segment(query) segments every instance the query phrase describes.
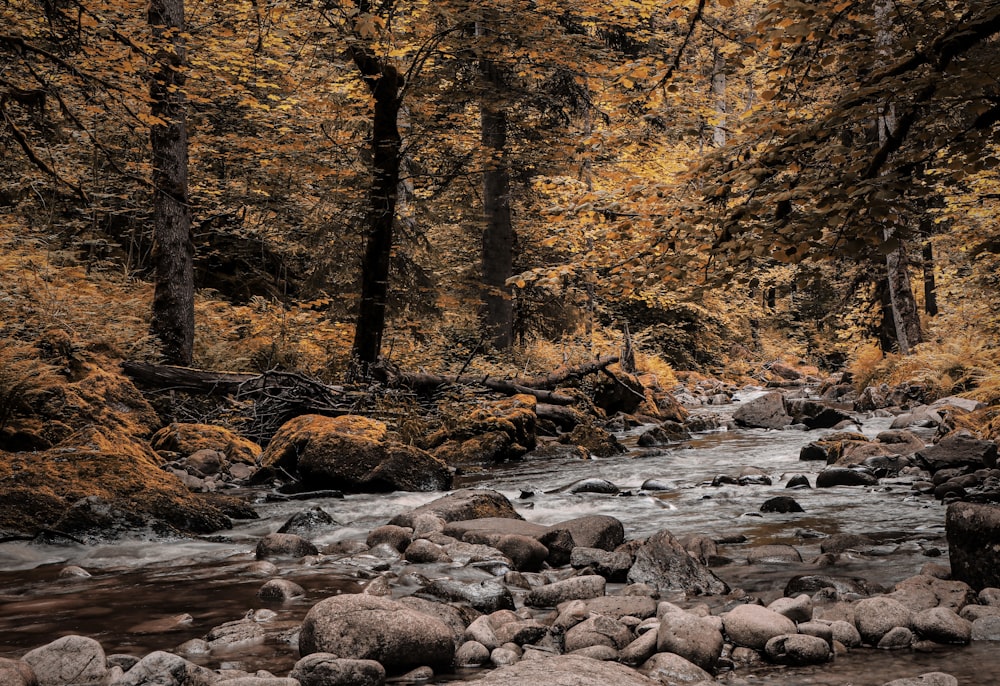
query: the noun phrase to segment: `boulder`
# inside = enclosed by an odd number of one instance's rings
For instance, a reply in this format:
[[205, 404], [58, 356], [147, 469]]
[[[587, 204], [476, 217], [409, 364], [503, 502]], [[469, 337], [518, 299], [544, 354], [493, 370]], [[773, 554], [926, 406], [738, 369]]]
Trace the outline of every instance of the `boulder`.
[[304, 656], [319, 652], [332, 653], [339, 657], [357, 660], [374, 660], [382, 664], [388, 672], [398, 672], [424, 665], [447, 668], [452, 665], [455, 648], [451, 629], [439, 620], [396, 601], [383, 597], [357, 594], [330, 597], [313, 606], [303, 620], [299, 637], [299, 653]]
[[305, 597], [305, 592], [302, 586], [288, 579], [272, 579], [267, 582], [258, 590], [257, 595], [261, 600], [276, 601], [285, 601]]
[[536, 400], [532, 395], [518, 394], [477, 408], [451, 425], [430, 435], [422, 445], [447, 464], [493, 463], [517, 459], [535, 448], [537, 440], [536, 427], [537, 422]]
[[[765, 501], [760, 507], [760, 511], [766, 513], [784, 513], [805, 512], [798, 502], [789, 496], [776, 496]], [[809, 481], [806, 481], [807, 486]]]
[[657, 634], [656, 648], [658, 652], [668, 652], [678, 655], [709, 672], [714, 672], [723, 648], [724, 641], [721, 632], [710, 622], [687, 612], [682, 611], [662, 613]]
[[[144, 656], [120, 678], [112, 682], [112, 686], [147, 686], [153, 684], [157, 686], [207, 686], [219, 677], [210, 670], [193, 663], [177, 655], [162, 651], [155, 651]], [[72, 682], [78, 684], [83, 682]]]
[[578, 424], [571, 432], [561, 435], [558, 440], [562, 444], [579, 446], [584, 448], [592, 455], [598, 457], [611, 457], [625, 452], [626, 448], [620, 444], [616, 437], [604, 429], [588, 424]]
[[841, 486], [869, 486], [878, 484], [878, 479], [869, 471], [865, 469], [859, 469], [840, 467], [829, 467], [820, 471], [816, 478], [816, 487], [821, 488]]
[[781, 614], [757, 605], [740, 605], [722, 615], [723, 626], [727, 636], [734, 644], [763, 651], [767, 643], [771, 638], [785, 634], [792, 634], [796, 632], [795, 625], [793, 621]]
[[895, 599], [880, 596], [860, 600], [855, 605], [855, 624], [864, 642], [868, 644], [876, 645], [891, 630], [896, 627], [910, 628], [913, 616], [912, 611]]
[[773, 544], [754, 547], [748, 551], [747, 560], [749, 564], [781, 564], [798, 563], [802, 561], [801, 555], [795, 547], [785, 544]]
[[819, 637], [802, 634], [788, 634], [773, 637], [768, 640], [764, 648], [764, 653], [769, 661], [781, 664], [798, 665], [821, 664], [831, 659], [833, 654], [829, 642]]
[[330, 530], [338, 525], [334, 518], [320, 506], [315, 506], [307, 510], [295, 513], [278, 529], [277, 533], [288, 533], [302, 536], [325, 530]]
[[632, 564], [632, 558], [629, 554], [622, 552], [610, 552], [599, 548], [575, 547], [572, 551], [570, 557], [570, 565], [575, 569], [591, 569], [595, 573], [611, 581], [624, 581]]
[[962, 618], [953, 610], [943, 607], [936, 607], [915, 613], [912, 620], [912, 627], [921, 638], [939, 643], [958, 644], [968, 644], [971, 639], [971, 622]]
[[923, 466], [933, 473], [943, 469], [957, 468], [972, 471], [985, 467], [994, 468], [997, 464], [997, 445], [992, 441], [980, 440], [966, 434], [956, 433], [944, 437], [937, 444], [916, 452], [916, 460], [919, 465]]
[[453, 476], [445, 463], [418, 448], [388, 439], [388, 429], [384, 423], [369, 418], [351, 415], [332, 417], [317, 415], [303, 415], [287, 421], [272, 438], [260, 459], [262, 467], [299, 474], [306, 491], [329, 488], [360, 492], [405, 491], [437, 491], [450, 489]]
[[[645, 596], [602, 595], [593, 598], [581, 599], [576, 601], [584, 613], [598, 614], [618, 619], [628, 616], [640, 619], [645, 619], [655, 616], [657, 608], [657, 602], [652, 598]], [[559, 604], [560, 611], [566, 609], [567, 604]]]
[[604, 595], [607, 581], [604, 577], [596, 575], [590, 575], [570, 578], [534, 588], [524, 597], [524, 604], [529, 607], [554, 607], [569, 600], [594, 598]]
[[813, 613], [813, 602], [811, 597], [806, 594], [801, 594], [795, 597], [786, 597], [778, 598], [767, 606], [768, 609], [783, 615], [787, 617], [797, 624], [808, 622], [812, 619]]
[[796, 424], [803, 424], [809, 429], [832, 428], [845, 421], [853, 421], [853, 417], [844, 411], [813, 400], [800, 398], [787, 401], [787, 410]]
[[454, 659], [455, 666], [460, 668], [477, 667], [487, 664], [490, 659], [490, 651], [482, 644], [477, 641], [471, 640], [463, 642], [456, 651]]
[[661, 591], [679, 590], [691, 594], [723, 595], [729, 592], [729, 587], [705, 566], [691, 557], [677, 539], [668, 530], [663, 530], [650, 537], [638, 547], [635, 553], [635, 561], [627, 576], [629, 583], [647, 583]]
[[397, 515], [390, 520], [389, 524], [412, 528], [416, 520], [425, 515], [432, 515], [448, 522], [488, 518], [496, 518], [523, 519], [504, 495], [494, 490], [484, 489], [462, 489], [432, 501], [409, 512]]
[[640, 447], [655, 447], [667, 445], [690, 439], [691, 435], [688, 430], [684, 425], [677, 422], [667, 421], [657, 426], [647, 430], [640, 435], [637, 442]]
[[686, 684], [699, 684], [703, 682], [713, 682], [712, 676], [707, 672], [691, 662], [676, 654], [664, 652], [654, 655], [639, 667], [639, 672], [655, 680], [655, 683], [671, 686], [680, 686]]
[[603, 661], [575, 655], [564, 655], [541, 659], [533, 659], [523, 660], [515, 664], [498, 668], [476, 682], [478, 686], [586, 686], [660, 686], [663, 682], [650, 679], [623, 665], [608, 661]]
[[627, 646], [633, 639], [632, 633], [627, 626], [617, 619], [598, 614], [593, 615], [569, 629], [566, 633], [564, 639], [564, 645], [566, 653], [594, 646], [606, 646], [619, 650]]
[[924, 673], [916, 677], [896, 679], [886, 683], [882, 686], [959, 686], [959, 682], [954, 676], [940, 672]]
[[422, 589], [424, 593], [448, 602], [465, 602], [480, 612], [489, 613], [505, 609], [514, 610], [514, 601], [510, 590], [502, 583], [488, 579], [475, 583], [468, 583], [447, 579], [436, 579]]
[[57, 686], [99, 684], [109, 675], [104, 650], [96, 640], [84, 636], [68, 635], [32, 650], [22, 656], [21, 661], [29, 666], [35, 677], [39, 686]]
[[[560, 522], [551, 526], [546, 534], [551, 536], [553, 532], [568, 531], [573, 539], [573, 545], [588, 548], [598, 548], [609, 551], [613, 551], [624, 542], [624, 527], [621, 521], [614, 517], [606, 515], [590, 515]], [[543, 545], [546, 540], [542, 539]]]
[[972, 621], [970, 637], [971, 641], [1000, 641], [1000, 616], [983, 616]]
[[385, 670], [381, 664], [372, 660], [342, 659], [331, 653], [313, 653], [298, 660], [288, 676], [303, 686], [383, 686], [386, 678]]
[[257, 444], [244, 438], [224, 427], [208, 424], [175, 422], [157, 431], [150, 440], [151, 447], [155, 450], [190, 456], [201, 450], [211, 450], [223, 453], [228, 463], [239, 463], [254, 465], [262, 453], [262, 448]]
[[295, 534], [274, 533], [265, 536], [257, 543], [255, 556], [259, 560], [279, 558], [301, 558], [306, 556], [318, 554], [318, 549], [309, 541]]
[[743, 403], [733, 414], [734, 421], [741, 426], [753, 428], [779, 429], [791, 424], [793, 420], [787, 411], [785, 398], [784, 394], [777, 392], [770, 392]]
[[956, 502], [949, 504], [946, 515], [946, 530], [952, 574], [954, 579], [966, 582], [974, 589], [1000, 586], [1000, 506]]

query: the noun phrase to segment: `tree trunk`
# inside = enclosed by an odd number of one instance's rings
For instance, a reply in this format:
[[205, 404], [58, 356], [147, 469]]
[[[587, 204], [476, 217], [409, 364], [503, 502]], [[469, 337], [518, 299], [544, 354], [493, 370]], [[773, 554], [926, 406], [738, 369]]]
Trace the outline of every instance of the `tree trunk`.
[[194, 335], [194, 314], [193, 245], [187, 179], [188, 153], [186, 118], [185, 75], [186, 49], [184, 39], [184, 0], [150, 0], [147, 17], [154, 39], [157, 43], [156, 64], [150, 80], [151, 115], [163, 122], [150, 126], [152, 166], [155, 282], [152, 311], [151, 332], [160, 339], [165, 362], [187, 366], [192, 362]]
[[373, 173], [367, 218], [367, 229], [365, 249], [361, 267], [361, 294], [352, 351], [352, 377], [365, 379], [379, 356], [385, 327], [391, 253], [400, 170], [401, 137], [398, 125], [403, 79], [394, 66], [375, 57], [369, 50], [356, 45], [351, 48], [352, 57], [373, 96], [374, 104], [372, 143]]
[[938, 313], [938, 308], [936, 288], [935, 265], [933, 247], [932, 243], [928, 241], [924, 243], [922, 250], [923, 266], [924, 310], [930, 316], [936, 316]]
[[713, 132], [713, 142], [716, 147], [724, 147], [727, 139], [727, 126], [726, 115], [727, 111], [726, 90], [725, 58], [716, 47], [714, 57], [711, 91], [715, 101], [716, 122]]
[[[483, 145], [488, 156], [483, 178], [485, 228], [482, 237], [482, 268], [485, 333], [497, 349], [509, 349], [513, 342], [513, 324], [514, 314], [512, 290], [506, 282], [513, 274], [513, 257], [516, 238], [512, 223], [510, 207], [510, 183], [506, 157], [507, 131], [507, 115], [497, 97], [503, 89], [502, 78], [496, 63], [484, 57], [480, 62], [479, 69], [484, 82], [484, 90], [480, 107]], [[488, 30], [477, 24], [477, 35], [486, 35]]]
[[[897, 235], [893, 227], [887, 224], [883, 228], [883, 239], [887, 244], [894, 239], [897, 246], [885, 253], [885, 261], [887, 270], [888, 292], [898, 351], [902, 355], [909, 355], [914, 346], [922, 341], [922, 336], [918, 310], [911, 286], [909, 272], [909, 262], [906, 246], [902, 237]], [[888, 47], [893, 39], [891, 33], [891, 13], [893, 9], [891, 0], [878, 3], [875, 8], [875, 17], [879, 30], [876, 40], [886, 55], [889, 51]], [[884, 103], [882, 114], [878, 117], [877, 124], [879, 145], [883, 147], [896, 127], [895, 109], [892, 103]]]

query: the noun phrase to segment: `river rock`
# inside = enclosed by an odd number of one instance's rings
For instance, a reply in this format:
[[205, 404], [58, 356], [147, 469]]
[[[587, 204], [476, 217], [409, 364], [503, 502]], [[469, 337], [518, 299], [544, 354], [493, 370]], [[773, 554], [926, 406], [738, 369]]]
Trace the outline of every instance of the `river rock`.
[[912, 632], [908, 627], [896, 626], [891, 629], [878, 640], [876, 647], [882, 650], [897, 650], [909, 648], [914, 643], [914, 637]]
[[524, 604], [529, 607], [555, 607], [564, 602], [571, 600], [593, 598], [604, 595], [607, 581], [604, 577], [597, 575], [588, 575], [562, 580], [534, 588], [524, 597]]
[[590, 548], [598, 548], [609, 551], [613, 551], [624, 542], [624, 527], [621, 521], [614, 517], [606, 515], [590, 515], [560, 522], [551, 526], [541, 542], [545, 544], [547, 539], [555, 532], [562, 531], [569, 531], [575, 546]]
[[832, 428], [845, 421], [854, 421], [852, 416], [841, 410], [810, 399], [799, 398], [787, 400], [787, 411], [792, 417], [793, 423], [803, 424], [809, 429]]
[[878, 484], [878, 479], [867, 470], [839, 467], [829, 467], [819, 472], [816, 478], [816, 487], [820, 488], [840, 486], [867, 486]]
[[38, 682], [31, 666], [22, 660], [18, 660], [6, 658], [0, 658], [0, 683], [4, 686], [38, 686]]
[[384, 686], [386, 675], [385, 670], [380, 663], [370, 660], [340, 659], [335, 654], [319, 652], [308, 655], [298, 660], [289, 674], [289, 678], [297, 680], [303, 686]]
[[285, 534], [308, 535], [320, 530], [330, 529], [338, 525], [335, 519], [320, 506], [315, 506], [307, 510], [295, 513], [278, 529], [277, 533]]
[[257, 593], [257, 597], [263, 600], [276, 601], [287, 601], [305, 596], [305, 591], [301, 585], [287, 579], [271, 579], [260, 588]]
[[410, 608], [399, 602], [383, 597], [353, 594], [330, 597], [313, 606], [303, 620], [299, 638], [300, 653], [304, 656], [318, 652], [332, 652], [342, 658], [379, 661], [389, 672], [398, 672], [421, 665], [450, 667], [455, 649], [451, 629], [439, 620]]
[[997, 464], [997, 445], [992, 441], [980, 440], [968, 435], [956, 433], [944, 437], [935, 445], [916, 452], [916, 461], [933, 473], [943, 469], [956, 468], [965, 469], [971, 471], [985, 467], [994, 468]]
[[797, 624], [810, 621], [813, 615], [813, 602], [811, 597], [805, 593], [794, 597], [786, 597], [778, 598], [767, 606], [768, 609], [778, 613], [788, 618]]
[[113, 682], [108, 686], [147, 686], [155, 684], [157, 686], [208, 686], [219, 677], [210, 670], [193, 663], [177, 655], [162, 651], [155, 651], [143, 657], [119, 679]]
[[757, 605], [740, 605], [722, 615], [723, 624], [726, 634], [734, 644], [759, 650], [763, 650], [770, 639], [776, 636], [796, 633], [794, 622], [779, 613]]
[[650, 537], [638, 547], [635, 553], [635, 561], [627, 576], [629, 583], [647, 583], [657, 588], [660, 592], [672, 590], [680, 590], [690, 594], [722, 595], [729, 592], [729, 587], [704, 565], [693, 559], [675, 537], [667, 530], [663, 530]]
[[956, 502], [949, 504], [946, 515], [946, 532], [953, 578], [966, 582], [974, 589], [1000, 586], [1000, 506]]
[[818, 637], [825, 641], [828, 645], [832, 646], [834, 641], [832, 628], [828, 623], [820, 621], [806, 621], [797, 624], [798, 633], [810, 636]]
[[[657, 603], [653, 598], [642, 596], [602, 595], [595, 597], [571, 601], [579, 604], [583, 611], [584, 617], [588, 614], [599, 614], [618, 619], [626, 617], [634, 617], [640, 619], [645, 619], [655, 616], [657, 611]], [[568, 608], [568, 603], [557, 606], [560, 612]]]
[[63, 637], [30, 651], [22, 656], [21, 661], [27, 664], [33, 672], [39, 686], [57, 686], [97, 684], [106, 678], [108, 672], [104, 650], [98, 642], [91, 638], [75, 635]]
[[635, 666], [639, 665], [651, 658], [657, 651], [658, 631], [654, 630], [648, 630], [642, 633], [624, 648], [619, 651], [619, 660], [624, 664]]
[[581, 547], [575, 547], [571, 553], [570, 564], [574, 569], [591, 569], [595, 573], [611, 581], [624, 581], [632, 564], [632, 558], [629, 554], [622, 552], [610, 552], [599, 548]]
[[792, 419], [787, 410], [785, 396], [778, 392], [771, 392], [745, 402], [733, 414], [734, 421], [741, 426], [753, 428], [779, 429], [792, 424]]
[[298, 680], [290, 678], [282, 678], [271, 675], [247, 675], [222, 679], [227, 686], [302, 686]]
[[639, 667], [639, 672], [655, 680], [655, 683], [671, 686], [680, 686], [686, 684], [699, 684], [703, 682], [713, 682], [712, 675], [679, 655], [666, 652], [661, 652], [654, 655]]
[[943, 607], [936, 607], [915, 613], [912, 620], [912, 627], [920, 637], [929, 640], [939, 643], [966, 644], [971, 641], [971, 622], [962, 618], [953, 610]]
[[256, 556], [258, 560], [278, 558], [301, 558], [306, 556], [318, 554], [318, 549], [310, 542], [300, 536], [293, 534], [275, 533], [264, 536], [258, 543], [256, 547]]
[[924, 673], [920, 676], [909, 678], [902, 678], [887, 682], [882, 686], [959, 686], [959, 682], [954, 676], [940, 672]]
[[462, 489], [432, 501], [409, 512], [397, 515], [390, 520], [389, 524], [412, 528], [416, 519], [421, 516], [429, 514], [448, 522], [496, 517], [521, 520], [522, 518], [504, 495], [494, 490], [486, 489]]
[[404, 559], [412, 563], [418, 564], [422, 563], [451, 562], [451, 559], [446, 552], [443, 547], [425, 539], [416, 539], [404, 550]]
[[871, 598], [862, 599], [855, 604], [855, 623], [864, 642], [873, 645], [878, 644], [882, 637], [895, 627], [902, 627], [909, 628], [912, 624], [913, 613], [900, 602], [894, 599], [880, 596]]
[[490, 651], [482, 644], [476, 641], [467, 641], [461, 644], [455, 653], [454, 662], [456, 667], [478, 667], [487, 664], [490, 660]]
[[832, 653], [829, 643], [822, 638], [801, 634], [787, 634], [773, 637], [768, 640], [764, 648], [764, 653], [769, 661], [781, 664], [798, 665], [818, 664], [826, 662], [832, 658]]
[[671, 421], [667, 421], [642, 433], [639, 437], [637, 443], [641, 447], [655, 447], [668, 445], [672, 443], [690, 439], [691, 435], [685, 425]]
[[709, 672], [714, 672], [723, 648], [724, 641], [721, 632], [711, 623], [690, 613], [683, 612], [668, 612], [661, 615], [657, 635], [656, 648], [658, 652], [667, 652], [676, 654]]
[[838, 642], [849, 648], [857, 647], [862, 645], [862, 638], [854, 623], [849, 622], [842, 620], [837, 620], [830, 623], [830, 627], [833, 639]]
[[371, 530], [366, 538], [366, 544], [369, 548], [373, 548], [381, 544], [386, 544], [400, 552], [404, 552], [412, 541], [413, 530], [411, 528], [388, 524], [381, 526]]
[[623, 665], [608, 661], [603, 661], [575, 655], [564, 655], [541, 659], [525, 659], [513, 665], [505, 666], [495, 670], [476, 682], [477, 686], [585, 686], [659, 686], [664, 682], [652, 680]]
[[[805, 512], [800, 504], [794, 499], [788, 496], [776, 496], [765, 501], [761, 506], [760, 511], [766, 513], [783, 513]], [[805, 484], [808, 485], [807, 479]]]
[[263, 467], [299, 474], [305, 486], [310, 490], [330, 488], [364, 492], [401, 491], [441, 491], [450, 488], [453, 476], [446, 464], [428, 453], [413, 446], [390, 440], [385, 423], [365, 417], [350, 415], [331, 417], [316, 415], [302, 415], [289, 420], [276, 433], [259, 459]]
[[503, 622], [495, 626], [495, 634], [501, 645], [512, 644], [520, 646], [538, 643], [548, 632], [549, 627], [533, 619]]
[[1000, 615], [994, 616], [984, 616], [977, 618], [971, 622], [971, 628], [970, 639], [973, 641], [1000, 641]]
[[248, 618], [226, 622], [211, 629], [205, 637], [210, 649], [228, 651], [246, 648], [263, 643], [267, 637], [264, 630], [255, 620]]
[[926, 442], [922, 439], [912, 432], [904, 429], [890, 429], [879, 433], [876, 437], [876, 441], [885, 446], [894, 453], [901, 455], [912, 455], [926, 447]]
[[570, 485], [564, 490], [574, 494], [589, 493], [596, 494], [615, 495], [619, 493], [621, 489], [615, 484], [607, 479], [597, 478], [585, 478]]
[[570, 652], [588, 647], [600, 645], [612, 647], [616, 650], [620, 650], [629, 644], [633, 638], [631, 631], [621, 621], [602, 615], [594, 614], [587, 619], [574, 626], [566, 632], [564, 639], [565, 652]]
[[462, 634], [465, 640], [479, 643], [491, 651], [496, 648], [500, 647], [502, 643], [498, 638], [489, 615], [482, 615], [472, 621]]
[[[615, 436], [604, 429], [590, 424], [578, 424], [568, 433], [562, 434], [557, 441], [562, 444], [579, 446], [586, 449], [592, 455], [598, 457], [611, 457], [625, 452], [626, 448], [619, 442]], [[608, 491], [583, 491], [603, 493]]]
[[424, 593], [449, 602], [455, 601], [466, 602], [479, 612], [490, 613], [505, 609], [514, 609], [514, 601], [510, 590], [502, 583], [488, 579], [477, 583], [468, 584], [458, 581], [447, 579], [436, 579], [423, 589]]

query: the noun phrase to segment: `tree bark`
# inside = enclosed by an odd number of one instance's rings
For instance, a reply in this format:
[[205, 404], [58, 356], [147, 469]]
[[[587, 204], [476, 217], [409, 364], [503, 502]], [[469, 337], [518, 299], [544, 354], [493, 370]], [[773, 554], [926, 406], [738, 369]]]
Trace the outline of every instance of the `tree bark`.
[[716, 147], [724, 147], [727, 139], [727, 129], [726, 112], [727, 114], [725, 59], [724, 55], [716, 48], [714, 54], [713, 70], [711, 88], [712, 94], [715, 99], [715, 112], [717, 120], [713, 130], [713, 142]]
[[[481, 139], [488, 156], [483, 176], [484, 210], [485, 225], [482, 237], [482, 268], [484, 311], [484, 326], [488, 338], [497, 349], [508, 349], [513, 343], [513, 324], [514, 314], [512, 290], [506, 281], [513, 275], [513, 258], [516, 238], [512, 223], [510, 207], [510, 182], [506, 156], [507, 134], [507, 115], [499, 101], [503, 88], [503, 80], [498, 67], [491, 59], [481, 57], [479, 67], [484, 84], [480, 107], [482, 132]], [[477, 35], [487, 35], [488, 31], [480, 23], [477, 27]]]
[[936, 285], [934, 252], [932, 243], [928, 241], [924, 243], [922, 248], [923, 268], [924, 306], [924, 311], [930, 316], [936, 316], [938, 312]]
[[401, 137], [398, 124], [403, 78], [395, 67], [376, 57], [370, 50], [355, 44], [351, 48], [352, 57], [374, 99], [372, 144], [373, 172], [369, 201], [365, 250], [361, 267], [361, 294], [351, 357], [353, 378], [367, 378], [380, 354], [385, 327], [390, 265], [400, 169]]
[[150, 0], [147, 18], [157, 45], [155, 67], [150, 80], [151, 115], [161, 121], [149, 127], [152, 163], [155, 283], [152, 309], [151, 332], [160, 339], [164, 359], [173, 364], [190, 365], [193, 355], [194, 331], [194, 307], [193, 246], [187, 176], [188, 158], [185, 83], [186, 48], [183, 36], [185, 28], [183, 0]]

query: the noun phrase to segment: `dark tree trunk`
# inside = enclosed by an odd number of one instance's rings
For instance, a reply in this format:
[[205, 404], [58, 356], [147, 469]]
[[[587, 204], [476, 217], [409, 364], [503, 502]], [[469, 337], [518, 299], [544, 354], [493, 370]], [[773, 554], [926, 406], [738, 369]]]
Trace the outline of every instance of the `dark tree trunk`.
[[[488, 156], [483, 178], [485, 227], [482, 238], [482, 267], [485, 333], [497, 349], [508, 349], [513, 344], [514, 314], [512, 291], [506, 282], [513, 274], [513, 259], [516, 238], [512, 223], [510, 207], [510, 182], [506, 156], [507, 134], [507, 118], [502, 102], [497, 102], [503, 90], [503, 80], [498, 67], [492, 60], [484, 58], [480, 60], [480, 70], [484, 84], [481, 107], [482, 142]], [[488, 31], [479, 25], [476, 32], [485, 36]]]
[[922, 249], [923, 267], [923, 277], [925, 312], [932, 317], [938, 315], [938, 307], [936, 289], [935, 264], [934, 260], [933, 245], [929, 242], [925, 242]]
[[922, 341], [922, 335], [918, 308], [912, 291], [909, 273], [909, 261], [904, 242], [900, 239], [897, 247], [886, 254], [886, 261], [888, 284], [888, 290], [898, 352], [904, 355], [910, 354], [913, 347]]
[[883, 353], [891, 353], [897, 348], [896, 329], [893, 314], [892, 302], [890, 297], [888, 280], [884, 278], [877, 283], [877, 297], [881, 306], [881, 315], [877, 329], [879, 346]]
[[387, 64], [362, 47], [354, 46], [351, 50], [354, 61], [373, 96], [374, 102], [372, 147], [373, 173], [367, 220], [366, 245], [361, 267], [361, 295], [352, 352], [352, 375], [357, 378], [367, 378], [380, 353], [385, 326], [390, 264], [400, 169], [401, 139], [398, 124], [403, 79], [394, 66]]
[[155, 280], [151, 332], [160, 339], [165, 362], [187, 366], [192, 362], [194, 334], [194, 316], [193, 245], [187, 179], [188, 153], [186, 121], [185, 75], [186, 48], [183, 36], [184, 29], [184, 0], [151, 0], [148, 9], [148, 21], [157, 44], [156, 64], [150, 80], [151, 115], [164, 122], [150, 126], [150, 137], [154, 193], [153, 212]]

